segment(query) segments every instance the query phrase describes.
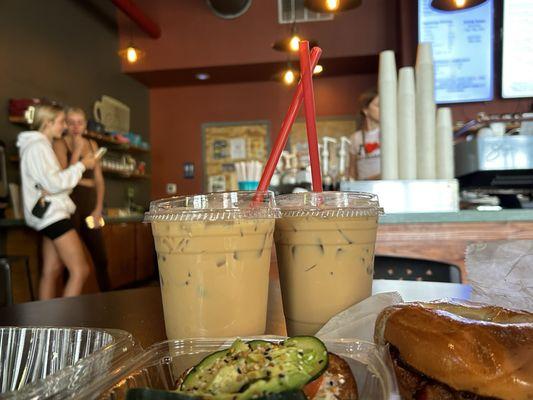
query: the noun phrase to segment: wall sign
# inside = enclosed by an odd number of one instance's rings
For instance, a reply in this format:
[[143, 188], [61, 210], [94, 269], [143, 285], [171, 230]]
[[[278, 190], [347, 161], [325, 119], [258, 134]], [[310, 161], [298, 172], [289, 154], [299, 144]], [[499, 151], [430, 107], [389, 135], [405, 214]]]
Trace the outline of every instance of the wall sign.
[[435, 95], [436, 103], [451, 103], [485, 101], [493, 100], [493, 35], [494, 29], [493, 6], [493, 0], [488, 0], [477, 6], [466, 9], [454, 11], [442, 11], [431, 7], [431, 0], [419, 0], [418, 14], [419, 42], [431, 42], [433, 47], [433, 54], [435, 62]]

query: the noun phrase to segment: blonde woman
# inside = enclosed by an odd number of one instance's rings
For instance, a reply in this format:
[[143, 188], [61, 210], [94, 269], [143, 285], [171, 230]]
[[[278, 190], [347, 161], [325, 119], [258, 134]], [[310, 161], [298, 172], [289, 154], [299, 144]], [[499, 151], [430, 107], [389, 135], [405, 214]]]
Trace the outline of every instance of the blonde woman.
[[[94, 170], [86, 170], [77, 185], [73, 190], [70, 196], [76, 206], [76, 210], [72, 220], [77, 231], [88, 250], [94, 264], [97, 281], [101, 291], [106, 291], [110, 289], [109, 279], [107, 269], [107, 257], [102, 233], [98, 226], [94, 229], [89, 229], [84, 220], [90, 215], [98, 222], [102, 216], [105, 188], [104, 180], [100, 163], [96, 162]], [[82, 157], [97, 153], [98, 145], [93, 141], [83, 137], [87, 126], [86, 113], [80, 108], [69, 108], [66, 113], [67, 131], [63, 138], [53, 141], [53, 147], [62, 169], [77, 164]]]
[[66, 128], [65, 113], [61, 107], [49, 105], [36, 106], [31, 125], [33, 130], [20, 133], [17, 142], [21, 160], [20, 164], [25, 218], [27, 225], [43, 234], [43, 267], [39, 290], [40, 300], [56, 297], [56, 289], [65, 265], [70, 273], [64, 289], [63, 296], [75, 296], [80, 294], [90, 271], [90, 267], [84, 253], [81, 241], [70, 219], [75, 207], [69, 196], [70, 191], [75, 187], [86, 169], [93, 169], [95, 162], [94, 157], [89, 155], [67, 169], [62, 169], [52, 148], [52, 141], [60, 137]]

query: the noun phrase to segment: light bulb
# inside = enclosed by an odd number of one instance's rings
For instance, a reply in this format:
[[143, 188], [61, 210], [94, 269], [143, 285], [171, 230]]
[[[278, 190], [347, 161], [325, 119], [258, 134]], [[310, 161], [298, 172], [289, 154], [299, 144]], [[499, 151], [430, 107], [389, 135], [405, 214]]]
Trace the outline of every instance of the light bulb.
[[318, 64], [314, 67], [313, 72], [313, 74], [321, 74], [319, 73], [323, 72], [323, 68], [322, 65]]
[[466, 0], [455, 0], [455, 4], [457, 8], [461, 8], [465, 6], [466, 2]]
[[289, 46], [290, 50], [295, 52], [299, 50], [299, 43], [301, 39], [296, 35], [293, 35], [291, 39], [290, 38]]
[[289, 69], [285, 71], [283, 75], [283, 80], [286, 85], [291, 85], [293, 84], [295, 80], [295, 76], [294, 72], [290, 69]]
[[339, 0], [326, 0], [326, 7], [328, 10], [333, 11], [337, 10], [339, 6]]
[[126, 51], [126, 57], [128, 62], [131, 63], [135, 63], [138, 59], [138, 54], [137, 49], [131, 46], [129, 46]]

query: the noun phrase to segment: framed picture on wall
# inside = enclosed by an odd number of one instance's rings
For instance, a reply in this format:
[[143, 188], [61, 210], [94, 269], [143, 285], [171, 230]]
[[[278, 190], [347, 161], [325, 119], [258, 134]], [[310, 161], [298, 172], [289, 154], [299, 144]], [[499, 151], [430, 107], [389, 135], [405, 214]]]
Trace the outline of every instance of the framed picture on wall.
[[[209, 191], [219, 191], [223, 186], [225, 191], [238, 190], [237, 178], [234, 166], [235, 162], [256, 160], [264, 164], [269, 154], [270, 138], [270, 121], [259, 120], [259, 121], [225, 122], [211, 122], [202, 124], [202, 152], [204, 176], [203, 182], [204, 190]], [[224, 185], [221, 184], [224, 179]]]

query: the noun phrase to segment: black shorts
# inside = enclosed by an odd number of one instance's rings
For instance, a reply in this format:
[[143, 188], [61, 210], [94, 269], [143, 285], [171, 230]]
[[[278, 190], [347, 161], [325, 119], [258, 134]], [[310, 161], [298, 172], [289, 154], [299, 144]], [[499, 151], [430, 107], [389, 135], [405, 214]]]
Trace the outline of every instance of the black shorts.
[[69, 219], [62, 219], [48, 226], [40, 231], [43, 235], [53, 240], [58, 238], [69, 231], [74, 228], [72, 221]]

